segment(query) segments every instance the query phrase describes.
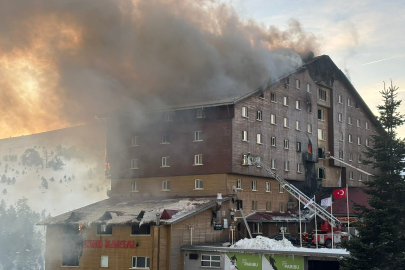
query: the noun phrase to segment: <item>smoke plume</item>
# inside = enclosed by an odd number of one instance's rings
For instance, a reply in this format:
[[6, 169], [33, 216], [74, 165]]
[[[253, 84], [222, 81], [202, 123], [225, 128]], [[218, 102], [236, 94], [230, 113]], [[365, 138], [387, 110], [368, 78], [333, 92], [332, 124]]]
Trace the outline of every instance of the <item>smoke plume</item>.
[[207, 0], [141, 0], [137, 1], [119, 0], [13, 0], [0, 0], [0, 121], [1, 137], [6, 137], [55, 129], [91, 121], [97, 113], [124, 106], [130, 100], [141, 100], [149, 97], [158, 98], [161, 103], [193, 100], [225, 97], [232, 91], [252, 90], [292, 70], [301, 64], [301, 55], [318, 49], [316, 38], [310, 33], [306, 33], [297, 21], [290, 20], [287, 30], [280, 30], [273, 26], [268, 27], [251, 20], [241, 19], [230, 6]]

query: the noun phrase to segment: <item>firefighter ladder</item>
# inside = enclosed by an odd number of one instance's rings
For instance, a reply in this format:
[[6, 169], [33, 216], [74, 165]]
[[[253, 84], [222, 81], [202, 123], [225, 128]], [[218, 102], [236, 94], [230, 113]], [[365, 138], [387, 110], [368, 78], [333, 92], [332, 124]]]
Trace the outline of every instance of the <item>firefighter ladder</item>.
[[240, 208], [240, 212], [244, 221], [246, 227], [249, 235], [252, 240], [252, 235], [249, 227], [245, 216], [242, 208]]
[[341, 163], [345, 165], [355, 169], [367, 175], [372, 176], [374, 175], [370, 173], [369, 173], [354, 166], [341, 160], [342, 159], [335, 158], [334, 155], [333, 157], [329, 151], [328, 154], [327, 152], [325, 156], [327, 160], [328, 159], [332, 159]]
[[302, 203], [308, 207], [311, 211], [316, 212], [317, 215], [326, 220], [334, 227], [341, 226], [341, 222], [329, 212], [315, 202], [309, 203], [313, 200], [310, 198], [293, 185], [289, 183], [284, 179], [278, 175], [266, 165], [262, 163], [260, 157], [252, 156], [249, 152], [247, 155], [247, 164], [256, 166], [261, 167], [280, 183], [283, 188]]

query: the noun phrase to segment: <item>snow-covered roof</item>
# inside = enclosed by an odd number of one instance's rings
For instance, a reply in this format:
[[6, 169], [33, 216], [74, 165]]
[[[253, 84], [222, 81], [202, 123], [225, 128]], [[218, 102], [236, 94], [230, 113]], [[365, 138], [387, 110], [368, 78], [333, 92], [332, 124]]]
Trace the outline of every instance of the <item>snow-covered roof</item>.
[[[298, 207], [287, 212], [257, 212], [253, 213], [248, 216], [247, 217], [247, 221], [250, 222], [299, 222], [300, 220], [298, 211]], [[308, 209], [305, 209], [301, 210], [301, 222], [309, 222], [314, 216], [314, 212], [313, 212]]]
[[[183, 219], [215, 206], [218, 200], [214, 197], [183, 198], [167, 199], [146, 200], [141, 198], [124, 197], [118, 198], [110, 198], [63, 214], [52, 218], [47, 219], [38, 223], [38, 225], [51, 225], [71, 223], [86, 226], [93, 224], [102, 224], [113, 225], [134, 224], [139, 223], [140, 225], [154, 222], [156, 219], [156, 214], [162, 215], [164, 210], [173, 210], [172, 213], [177, 212], [168, 219], [161, 220], [161, 224], [171, 224], [176, 223]], [[225, 197], [221, 201], [226, 201], [231, 198]]]

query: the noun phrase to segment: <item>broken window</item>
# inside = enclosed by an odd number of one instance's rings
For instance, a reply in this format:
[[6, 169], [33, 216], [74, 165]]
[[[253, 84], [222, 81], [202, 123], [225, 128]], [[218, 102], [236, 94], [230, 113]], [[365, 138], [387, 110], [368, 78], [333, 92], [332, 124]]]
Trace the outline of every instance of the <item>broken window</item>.
[[322, 89], [319, 89], [318, 94], [319, 101], [320, 100], [325, 101], [326, 103], [327, 99], [327, 91]]
[[257, 116], [256, 120], [261, 121], [262, 121], [262, 111], [258, 110], [260, 111], [257, 111]]
[[132, 257], [132, 268], [149, 269], [150, 263], [149, 257], [141, 257], [139, 256], [135, 257], [136, 256]]
[[361, 160], [361, 154], [358, 154], [358, 163], [362, 163]]
[[324, 110], [322, 109], [318, 109], [318, 120], [324, 121]]
[[246, 117], [247, 119], [248, 115], [248, 108], [246, 107], [242, 107], [242, 117]]
[[294, 202], [288, 202], [287, 205], [287, 210], [293, 209], [294, 205]]
[[150, 235], [150, 225], [148, 225], [144, 224], [140, 226], [139, 224], [135, 224], [133, 225], [132, 226], [131, 235]]
[[194, 156], [194, 165], [203, 165], [202, 160], [202, 154], [198, 154]]
[[307, 102], [307, 106], [306, 109], [308, 113], [312, 113], [312, 106], [310, 102]]
[[169, 158], [169, 156], [165, 156], [167, 157], [162, 157], [162, 162], [161, 167], [170, 167]]
[[195, 136], [194, 141], [203, 141], [202, 133], [201, 129], [200, 131], [195, 131]]
[[97, 234], [102, 235], [112, 235], [112, 226], [110, 225], [102, 224], [98, 224], [97, 227]]
[[169, 135], [168, 134], [164, 134], [163, 133], [162, 138], [161, 144], [169, 144]]
[[343, 160], [343, 152], [341, 149], [339, 152], [339, 159]]
[[290, 82], [289, 77], [289, 76], [285, 78], [285, 82], [286, 86], [288, 86]]
[[325, 152], [324, 148], [318, 148], [318, 157], [319, 159], [323, 159], [325, 156], [324, 150]]
[[264, 99], [264, 93], [261, 93], [259, 96], [259, 98]]
[[195, 179], [195, 189], [203, 189], [203, 179]]
[[62, 246], [62, 266], [79, 266], [79, 260], [82, 254], [83, 246], [83, 241], [81, 233], [78, 225], [72, 224], [68, 224], [63, 227]]
[[318, 179], [323, 179], [327, 178], [325, 176], [325, 168], [318, 168]]
[[131, 169], [139, 169], [139, 159], [131, 159]]

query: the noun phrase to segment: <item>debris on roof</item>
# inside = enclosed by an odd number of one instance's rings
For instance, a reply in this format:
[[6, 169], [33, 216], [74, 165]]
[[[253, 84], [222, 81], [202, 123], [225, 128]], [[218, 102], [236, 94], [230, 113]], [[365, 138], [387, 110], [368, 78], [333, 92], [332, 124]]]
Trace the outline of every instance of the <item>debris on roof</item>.
[[[295, 208], [288, 212], [256, 212], [248, 216], [247, 217], [247, 221], [252, 222], [299, 222], [300, 220], [299, 216], [298, 207], [295, 207]], [[314, 216], [314, 212], [308, 209], [302, 209], [301, 212], [301, 222], [309, 222]]]

